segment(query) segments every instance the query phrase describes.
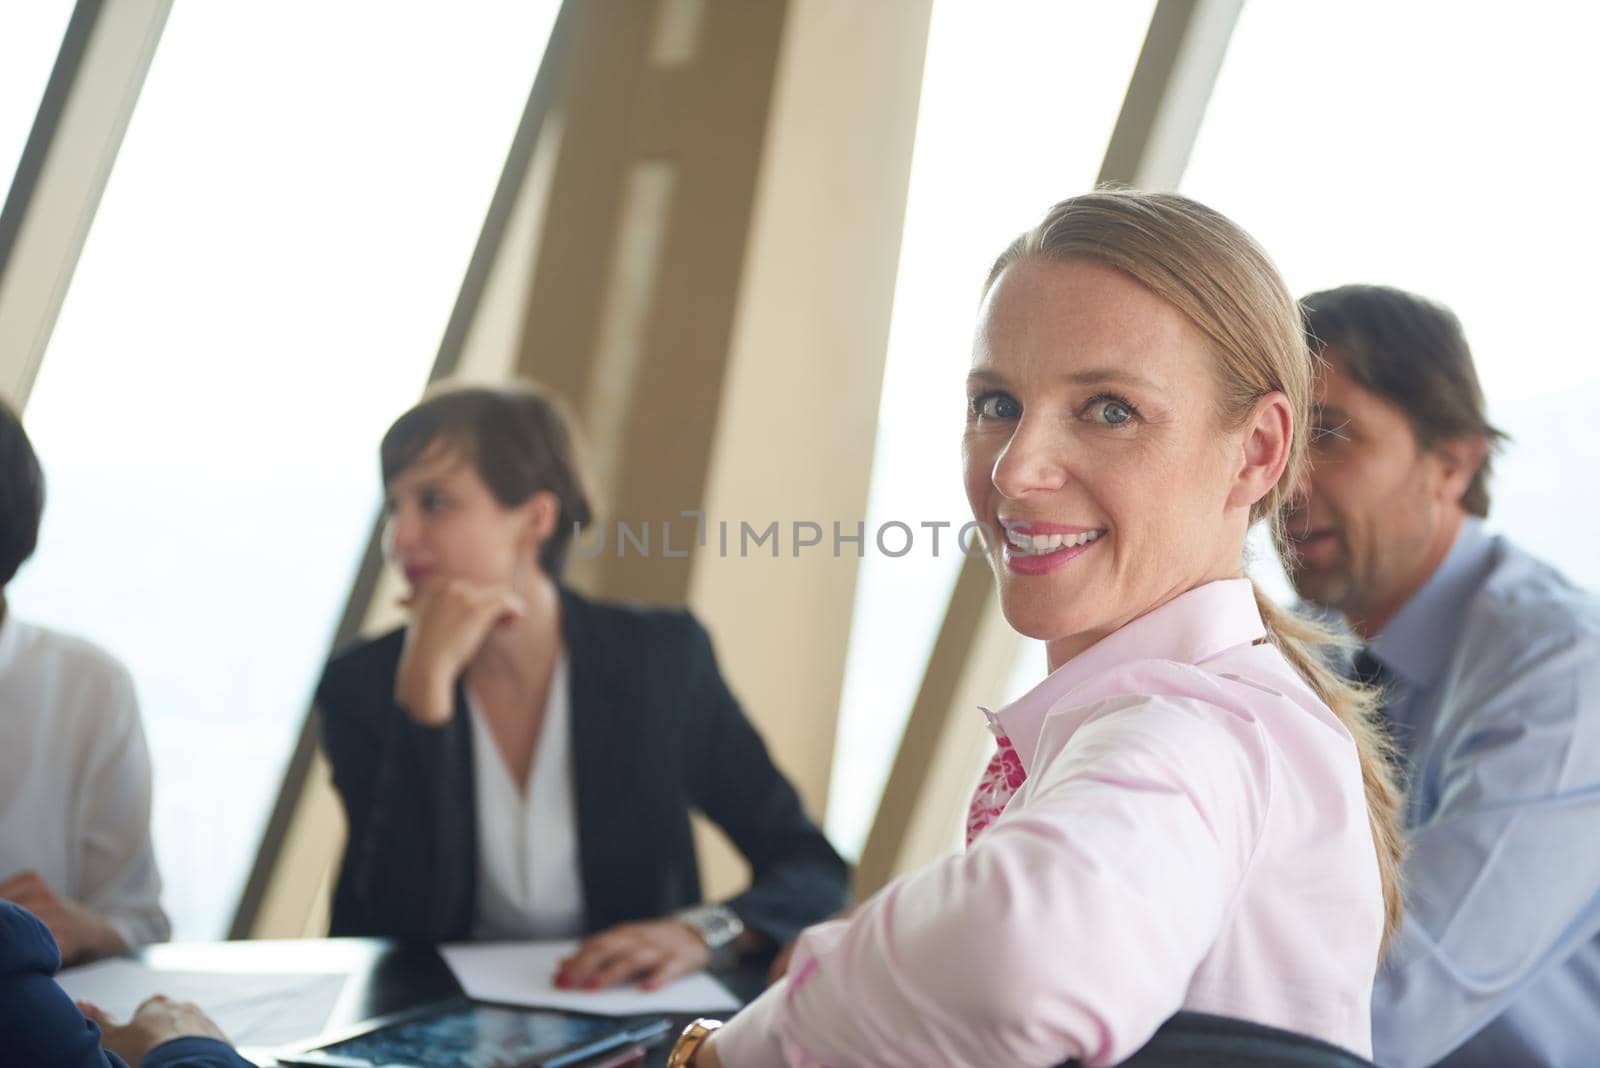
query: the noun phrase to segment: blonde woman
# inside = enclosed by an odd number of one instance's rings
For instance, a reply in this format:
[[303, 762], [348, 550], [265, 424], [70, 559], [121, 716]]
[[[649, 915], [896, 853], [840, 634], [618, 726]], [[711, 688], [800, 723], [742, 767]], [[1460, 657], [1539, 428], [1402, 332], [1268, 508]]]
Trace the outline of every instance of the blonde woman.
[[1278, 516], [1304, 462], [1312, 367], [1296, 306], [1268, 258], [1233, 222], [1179, 195], [1102, 191], [1063, 202], [1004, 252], [990, 273], [974, 341], [963, 449], [973, 517], [1000, 533], [988, 546], [1004, 614], [1018, 632], [1047, 643], [1050, 676], [990, 719], [1001, 746], [976, 799], [968, 851], [897, 880], [847, 919], [812, 928], [799, 939], [787, 976], [720, 1031], [694, 1025], [674, 1050], [676, 1063], [696, 1066], [994, 1065], [1114, 1064], [1140, 1048], [1174, 1011], [1189, 1009], [1287, 1029], [1368, 1055], [1372, 982], [1383, 941], [1398, 919], [1396, 796], [1365, 694], [1321, 669], [1308, 644], [1319, 632], [1274, 607], [1242, 576], [1247, 528]]

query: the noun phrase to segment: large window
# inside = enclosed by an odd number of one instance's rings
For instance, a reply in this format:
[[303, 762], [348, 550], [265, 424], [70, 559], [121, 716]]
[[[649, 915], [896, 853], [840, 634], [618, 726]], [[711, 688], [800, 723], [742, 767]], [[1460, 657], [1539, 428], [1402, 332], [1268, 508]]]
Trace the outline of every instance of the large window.
[[[933, 9], [868, 509], [868, 531], [898, 520], [917, 532], [911, 553], [897, 558], [869, 551], [862, 562], [829, 797], [827, 829], [840, 850], [853, 858], [863, 845], [961, 562], [952, 534], [970, 517], [961, 481], [959, 447], [965, 398], [964, 383], [980, 286], [996, 254], [1055, 202], [1093, 185], [1153, 8], [1153, 1], [1104, 4], [1089, 0], [1016, 0], [998, 5], [939, 0]], [[1042, 676], [1043, 658], [1029, 654], [1018, 679]], [[949, 522], [935, 554], [931, 533], [923, 523]]]
[[1590, 53], [1600, 29], [1600, 8], [1543, 0], [1510, 8], [1434, 0], [1401, 4], [1355, 0], [1335, 5], [1246, 3], [1184, 183], [1184, 191], [1226, 212], [1251, 230], [1275, 256], [1296, 294], [1351, 282], [1393, 284], [1447, 303], [1463, 320], [1494, 420], [1514, 438], [1497, 469], [1490, 523], [1588, 587], [1600, 587], [1600, 508], [1590, 487], [1600, 462], [1600, 441], [1590, 428], [1600, 401], [1600, 360], [1588, 315], [1594, 303], [1594, 250], [1600, 246], [1600, 208], [1589, 190], [1600, 167], [1600, 140], [1593, 134], [1600, 76]]
[[4, 201], [31, 130], [45, 88], [57, 58], [66, 28], [74, 7], [72, 0], [29, 0], [0, 4], [0, 205]]
[[156, 771], [155, 836], [177, 937], [218, 937], [225, 932], [380, 500], [375, 447], [385, 425], [417, 396], [428, 372], [544, 47], [556, 3], [484, 0], [448, 6], [261, 1], [175, 4], [25, 414], [47, 471], [49, 496], [40, 550], [9, 591], [18, 615], [80, 633], [106, 646], [133, 670]]

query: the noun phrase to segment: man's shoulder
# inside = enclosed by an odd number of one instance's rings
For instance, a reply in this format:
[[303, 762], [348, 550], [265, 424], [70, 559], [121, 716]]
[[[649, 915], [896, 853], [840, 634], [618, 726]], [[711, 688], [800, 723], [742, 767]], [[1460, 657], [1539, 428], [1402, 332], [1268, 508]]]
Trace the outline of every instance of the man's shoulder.
[[1560, 570], [1499, 535], [1491, 542], [1491, 564], [1463, 621], [1466, 639], [1475, 643], [1522, 645], [1549, 642], [1576, 643], [1600, 643], [1600, 598], [1571, 582]]
[[121, 738], [129, 729], [137, 729], [138, 713], [133, 678], [123, 662], [88, 639], [70, 633], [17, 620], [8, 620], [6, 626], [17, 628], [16, 654], [4, 679], [0, 679], [0, 695], [38, 710], [51, 730], [66, 736], [86, 739], [99, 734]]
[[1474, 710], [1464, 724], [1503, 719], [1524, 724], [1538, 716], [1569, 723], [1594, 701], [1595, 665], [1600, 662], [1600, 599], [1569, 581], [1555, 568], [1501, 537], [1496, 537], [1490, 567], [1460, 621], [1460, 634], [1449, 662], [1447, 692], [1451, 706]]
[[129, 672], [120, 660], [89, 639], [62, 630], [18, 620], [13, 622], [21, 634], [22, 660], [36, 668], [79, 681], [86, 680], [115, 685], [129, 684]]

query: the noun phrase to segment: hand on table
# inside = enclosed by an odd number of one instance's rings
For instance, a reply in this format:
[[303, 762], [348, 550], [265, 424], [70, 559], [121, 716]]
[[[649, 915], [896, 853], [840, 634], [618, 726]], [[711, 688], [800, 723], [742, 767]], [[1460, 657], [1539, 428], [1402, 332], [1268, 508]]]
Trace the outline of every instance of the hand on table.
[[667, 918], [651, 921], [621, 924], [586, 939], [574, 954], [563, 961], [555, 978], [555, 984], [562, 988], [604, 989], [627, 981], [638, 981], [646, 990], [655, 989], [672, 980], [705, 968], [711, 960], [711, 952], [697, 931], [679, 919]]
[[47, 926], [57, 944], [64, 966], [118, 953], [127, 948], [123, 939], [104, 917], [83, 905], [60, 896], [36, 871], [28, 870], [0, 882], [0, 899], [8, 900], [28, 910]]
[[475, 584], [461, 579], [450, 579], [428, 586], [420, 596], [406, 603], [413, 613], [396, 674], [395, 699], [420, 725], [441, 726], [449, 721], [454, 709], [454, 685], [496, 624], [519, 617], [525, 612], [524, 600], [507, 588]]
[[102, 1033], [102, 1048], [116, 1054], [131, 1066], [137, 1066], [146, 1054], [159, 1045], [173, 1039], [189, 1036], [209, 1037], [228, 1043], [227, 1036], [194, 1004], [174, 1001], [160, 994], [144, 1001], [126, 1024], [117, 1024], [108, 1014], [92, 1003], [80, 1001], [78, 1007], [85, 1017], [98, 1025]]

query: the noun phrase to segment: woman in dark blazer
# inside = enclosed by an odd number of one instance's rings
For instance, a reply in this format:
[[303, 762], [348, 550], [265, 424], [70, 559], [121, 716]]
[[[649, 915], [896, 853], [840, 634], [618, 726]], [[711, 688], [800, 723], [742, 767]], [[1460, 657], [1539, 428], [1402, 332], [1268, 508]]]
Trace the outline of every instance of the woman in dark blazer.
[[[335, 895], [330, 933], [448, 941], [498, 933], [530, 880], [560, 902], [552, 935], [589, 935], [557, 979], [567, 985], [601, 986], [637, 978], [653, 985], [707, 964], [713, 955], [780, 945], [845, 904], [847, 867], [811, 822], [720, 675], [706, 631], [688, 613], [590, 601], [557, 583], [574, 530], [590, 519], [566, 419], [553, 399], [533, 389], [469, 389], [437, 393], [400, 418], [380, 449], [390, 517], [389, 550], [410, 583], [411, 624], [333, 658], [317, 690], [324, 742], [350, 830]], [[750, 888], [724, 903], [703, 907], [689, 815], [696, 807], [721, 826], [752, 866]], [[484, 775], [501, 778], [521, 791], [486, 803]], [[528, 849], [523, 868], [492, 854], [507, 841]], [[571, 755], [541, 751], [541, 744], [568, 747]]]

